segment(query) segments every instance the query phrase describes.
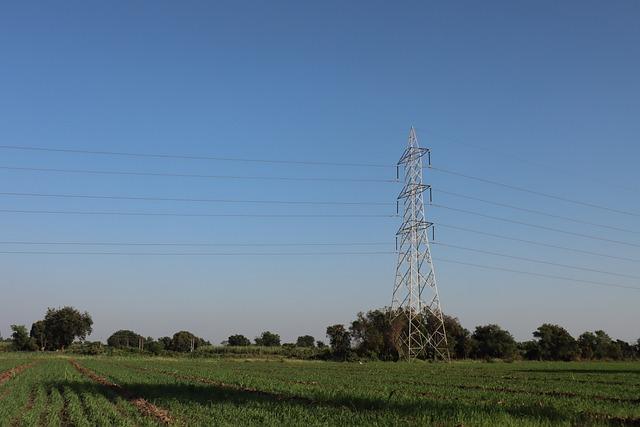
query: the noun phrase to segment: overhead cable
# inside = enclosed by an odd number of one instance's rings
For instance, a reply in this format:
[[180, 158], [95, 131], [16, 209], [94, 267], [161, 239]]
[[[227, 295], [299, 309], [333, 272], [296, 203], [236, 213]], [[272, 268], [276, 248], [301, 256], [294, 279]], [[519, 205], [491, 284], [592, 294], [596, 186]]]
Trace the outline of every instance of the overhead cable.
[[108, 255], [131, 256], [226, 256], [306, 256], [329, 255], [387, 255], [396, 254], [396, 251], [373, 251], [369, 252], [351, 251], [309, 252], [122, 252], [118, 251], [108, 252], [88, 252], [80, 251], [74, 252], [60, 251], [0, 251], [0, 254], [9, 255]]
[[618, 256], [599, 252], [595, 252], [563, 246], [537, 241], [519, 238], [481, 231], [480, 230], [446, 224], [439, 222], [434, 222], [435, 225], [446, 228], [473, 233], [480, 235], [492, 237], [505, 240], [529, 244], [538, 246], [552, 248], [577, 253], [625, 261], [631, 262], [640, 263], [640, 259], [631, 258]]
[[397, 217], [397, 215], [356, 214], [252, 214], [230, 213], [185, 213], [163, 212], [137, 212], [115, 211], [84, 211], [62, 210], [38, 210], [16, 209], [0, 209], [0, 213], [40, 214], [81, 215], [105, 215], [128, 216], [147, 216], [170, 217], [253, 217], [276, 218], [390, 218]]
[[586, 225], [629, 233], [640, 234], [640, 231], [623, 228], [600, 223], [596, 223], [575, 218], [550, 213], [534, 209], [526, 208], [509, 204], [498, 202], [476, 197], [448, 191], [438, 188], [434, 188], [433, 192], [449, 195], [456, 197], [480, 202], [496, 206], [503, 207], [524, 212], [532, 213], [537, 215], [549, 217]]
[[613, 208], [598, 204], [568, 198], [535, 190], [504, 183], [475, 176], [461, 173], [442, 168], [432, 166], [430, 169], [436, 171], [460, 177], [510, 189], [552, 199], [566, 202], [586, 207], [603, 210], [629, 216], [640, 217], [640, 213]]
[[622, 288], [640, 291], [640, 287], [631, 286], [619, 284], [587, 280], [580, 279], [562, 276], [552, 275], [541, 273], [532, 272], [513, 269], [496, 266], [482, 265], [444, 258], [434, 258], [435, 261], [470, 266], [483, 269], [507, 272], [539, 277], [569, 281], [581, 284], [587, 284], [600, 286]]
[[634, 247], [640, 247], [640, 244], [623, 241], [601, 237], [585, 234], [573, 232], [561, 229], [515, 220], [507, 218], [490, 215], [468, 210], [446, 206], [434, 203], [429, 206], [481, 217], [495, 220], [539, 229], [588, 239], [607, 242], [622, 245]]
[[227, 203], [267, 204], [304, 205], [377, 205], [384, 206], [396, 204], [392, 202], [379, 202], [357, 201], [353, 202], [339, 201], [310, 201], [288, 200], [250, 200], [228, 199], [196, 198], [170, 197], [140, 196], [110, 195], [78, 194], [44, 193], [16, 192], [0, 192], [0, 196], [35, 197], [58, 198], [104, 199], [113, 200], [155, 201], [188, 202]]
[[220, 179], [237, 180], [259, 180], [282, 181], [324, 182], [352, 182], [397, 183], [397, 180], [391, 179], [386, 180], [382, 179], [358, 178], [320, 177], [295, 177], [261, 176], [227, 175], [192, 174], [182, 173], [154, 172], [121, 171], [86, 169], [50, 168], [38, 167], [22, 167], [0, 166], [1, 170], [29, 172], [62, 173], [82, 174], [109, 175], [136, 176], [187, 178]]
[[314, 242], [292, 243], [214, 243], [192, 242], [93, 242], [71, 241], [0, 241], [0, 244], [7, 245], [32, 245], [36, 246], [40, 245], [61, 246], [167, 246], [190, 247], [285, 247], [310, 246], [390, 246], [390, 242]]
[[300, 165], [336, 166], [353, 167], [362, 167], [389, 168], [393, 165], [369, 163], [337, 162], [331, 162], [299, 160], [271, 159], [264, 159], [233, 157], [215, 156], [184, 154], [148, 153], [113, 151], [91, 150], [60, 148], [54, 148], [31, 146], [5, 145], [0, 145], [0, 149], [10, 150], [48, 152], [75, 154], [94, 155], [116, 157], [152, 158], [167, 159], [200, 160], [234, 162], [257, 163]]
[[507, 254], [474, 248], [433, 241], [432, 244], [450, 248], [473, 252], [483, 254], [500, 257], [523, 261], [559, 267], [582, 271], [602, 274], [633, 279], [640, 280], [640, 276], [631, 275], [596, 269], [559, 263], [537, 259]]

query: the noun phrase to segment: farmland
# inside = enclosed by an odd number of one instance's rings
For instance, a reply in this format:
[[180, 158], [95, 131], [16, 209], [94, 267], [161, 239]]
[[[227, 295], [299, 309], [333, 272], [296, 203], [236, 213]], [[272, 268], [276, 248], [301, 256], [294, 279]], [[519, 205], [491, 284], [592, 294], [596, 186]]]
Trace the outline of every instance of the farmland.
[[448, 364], [423, 363], [343, 363], [282, 360], [238, 360], [84, 357], [49, 355], [32, 356], [5, 354], [0, 357], [0, 419], [3, 425], [160, 425], [256, 424], [315, 425], [427, 424], [454, 425], [640, 425], [640, 362], [596, 363], [525, 362], [505, 363], [459, 362]]

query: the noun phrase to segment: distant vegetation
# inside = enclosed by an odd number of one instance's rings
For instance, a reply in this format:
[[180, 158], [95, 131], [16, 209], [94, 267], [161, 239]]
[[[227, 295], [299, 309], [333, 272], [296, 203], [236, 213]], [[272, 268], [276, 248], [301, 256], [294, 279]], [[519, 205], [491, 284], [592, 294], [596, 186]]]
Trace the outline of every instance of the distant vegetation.
[[[85, 341], [92, 330], [93, 321], [88, 313], [82, 313], [71, 306], [58, 309], [48, 308], [44, 319], [34, 322], [29, 332], [25, 325], [11, 325], [12, 334], [10, 339], [4, 340], [0, 337], [0, 351], [68, 351], [89, 354], [130, 354], [142, 353], [160, 355], [188, 353], [195, 357], [220, 357], [271, 356], [342, 361], [357, 360], [374, 360], [391, 361], [398, 360], [398, 352], [394, 344], [394, 333], [404, 326], [390, 321], [393, 317], [387, 308], [357, 314], [356, 319], [347, 326], [340, 324], [330, 325], [326, 330], [329, 346], [309, 335], [299, 336], [295, 342], [282, 344], [279, 334], [269, 331], [264, 331], [252, 341], [241, 333], [232, 335], [218, 347], [188, 331], [179, 331], [172, 335], [159, 338], [145, 337], [131, 330], [117, 330], [107, 340], [107, 344]], [[573, 361], [578, 360], [640, 360], [640, 339], [633, 343], [613, 339], [603, 331], [585, 332], [575, 339], [561, 325], [543, 324], [534, 331], [532, 340], [518, 343], [508, 331], [495, 324], [477, 326], [472, 333], [462, 326], [456, 317], [444, 316], [449, 353], [452, 359]], [[427, 331], [432, 322], [427, 319]]]

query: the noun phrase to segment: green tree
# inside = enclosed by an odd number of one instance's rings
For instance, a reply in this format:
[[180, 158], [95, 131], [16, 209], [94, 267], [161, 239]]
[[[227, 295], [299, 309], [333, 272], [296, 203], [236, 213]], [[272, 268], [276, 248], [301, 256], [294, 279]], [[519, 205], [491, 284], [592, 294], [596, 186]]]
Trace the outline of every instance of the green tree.
[[450, 356], [457, 359], [465, 359], [469, 357], [473, 348], [473, 344], [469, 330], [468, 330], [462, 326], [458, 318], [446, 315], [443, 315], [443, 319], [449, 348]]
[[11, 325], [10, 327], [13, 332], [11, 336], [13, 349], [17, 351], [33, 351], [37, 350], [37, 345], [35, 341], [29, 335], [27, 331], [26, 326], [22, 325]]
[[326, 334], [330, 341], [333, 355], [336, 359], [345, 360], [349, 354], [351, 349], [351, 337], [349, 332], [342, 324], [338, 324], [327, 327]]
[[614, 358], [615, 354], [615, 349], [611, 337], [605, 332], [601, 330], [595, 331], [596, 341], [596, 345], [594, 354], [597, 359], [601, 359]]
[[118, 348], [138, 348], [140, 340], [144, 338], [140, 335], [130, 330], [118, 330], [111, 335], [107, 340], [107, 344], [111, 347]]
[[260, 337], [256, 337], [254, 341], [255, 341], [256, 345], [263, 346], [271, 347], [276, 346], [280, 346], [280, 335], [276, 334], [269, 331], [264, 331]]
[[541, 360], [540, 348], [537, 340], [530, 340], [523, 342], [517, 344], [520, 355], [525, 359], [530, 360]]
[[299, 347], [314, 347], [315, 343], [315, 340], [313, 336], [307, 335], [302, 335], [304, 336], [299, 336], [297, 339], [296, 346]]
[[196, 336], [190, 332], [186, 331], [179, 331], [173, 335], [169, 348], [174, 351], [181, 352], [190, 352], [193, 344], [193, 348], [194, 350], [207, 343], [203, 339]]
[[162, 352], [165, 348], [163, 343], [159, 341], [153, 340], [146, 342], [145, 344], [145, 350], [153, 354], [158, 355], [162, 353]]
[[576, 359], [579, 354], [579, 349], [576, 341], [562, 326], [551, 324], [542, 324], [537, 330], [533, 332], [533, 336], [538, 339], [539, 356], [543, 360], [559, 360], [568, 361]]
[[627, 342], [622, 340], [617, 339], [615, 343], [619, 350], [619, 354], [621, 359], [629, 360], [634, 359], [636, 355], [634, 346]]
[[30, 332], [30, 336], [35, 342], [38, 348], [43, 352], [47, 347], [47, 337], [44, 320], [40, 320], [34, 323], [33, 322]]
[[158, 339], [158, 341], [163, 347], [163, 349], [170, 350], [171, 348], [171, 341], [172, 341], [171, 337], [162, 337]]
[[612, 359], [616, 360], [622, 358], [621, 347], [615, 342], [602, 330], [598, 330], [593, 333], [587, 331], [581, 335], [578, 340], [578, 344], [581, 355], [584, 359]]
[[321, 349], [326, 347], [326, 345], [323, 341], [319, 340], [316, 343], [317, 348]]
[[248, 338], [243, 335], [239, 334], [229, 336], [227, 342], [229, 346], [248, 346], [252, 343], [251, 342]]
[[489, 325], [477, 326], [472, 336], [474, 343], [474, 356], [480, 358], [509, 358], [513, 357], [517, 348], [516, 343], [513, 337], [508, 331], [504, 330], [494, 323]]
[[586, 360], [590, 360], [594, 358], [595, 354], [595, 349], [597, 345], [597, 339], [595, 335], [591, 332], [585, 332], [579, 336], [577, 342], [581, 358]]
[[44, 328], [46, 335], [46, 340], [47, 348], [55, 350], [67, 348], [74, 340], [78, 338], [82, 341], [92, 332], [92, 326], [93, 322], [90, 315], [86, 312], [82, 313], [72, 307], [67, 306], [59, 309], [48, 308], [44, 321]]
[[393, 360], [397, 359], [397, 353], [393, 337], [391, 323], [391, 312], [387, 309], [382, 310], [378, 309], [367, 312], [366, 314], [361, 312], [357, 314], [356, 320], [353, 321], [349, 329], [350, 338], [354, 343], [356, 353], [361, 356], [385, 360]]

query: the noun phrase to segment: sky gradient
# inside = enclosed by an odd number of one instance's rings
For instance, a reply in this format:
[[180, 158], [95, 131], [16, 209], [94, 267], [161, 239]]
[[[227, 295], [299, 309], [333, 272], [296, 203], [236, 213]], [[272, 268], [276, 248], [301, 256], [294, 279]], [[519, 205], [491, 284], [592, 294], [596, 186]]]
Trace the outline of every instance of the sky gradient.
[[[381, 202], [389, 205], [299, 205], [79, 199], [0, 195], [0, 210], [64, 210], [172, 213], [349, 215], [353, 217], [198, 217], [32, 214], [0, 211], [0, 241], [65, 242], [181, 242], [221, 244], [205, 248], [72, 247], [0, 244], [0, 251], [142, 251], [189, 252], [392, 251], [399, 218], [392, 218], [400, 185], [392, 182], [287, 181], [81, 174], [5, 169], [11, 167], [99, 170], [184, 174], [392, 180], [411, 125], [416, 127], [421, 145], [432, 148], [436, 167], [633, 213], [640, 212], [638, 157], [640, 153], [640, 3], [634, 1], [604, 2], [407, 2], [401, 6], [387, 2], [96, 2], [7, 2], [0, 7], [0, 145], [282, 160], [382, 164], [390, 167], [357, 167], [140, 158], [0, 149], [0, 193], [12, 192], [256, 200]], [[286, 342], [308, 333], [323, 340], [326, 325], [351, 322], [357, 312], [390, 304], [396, 260], [394, 255], [198, 256], [48, 255], [0, 253], [0, 334], [8, 337], [10, 323], [28, 324], [42, 317], [48, 306], [72, 305], [93, 315], [95, 339], [105, 339], [118, 328], [156, 337], [186, 329], [216, 343], [237, 332], [252, 338], [264, 330], [278, 331]], [[543, 322], [560, 323], [576, 336], [586, 330], [603, 329], [616, 338], [634, 340], [640, 337], [640, 292], [436, 262], [442, 307], [472, 330], [477, 324], [498, 323], [523, 340]], [[615, 241], [594, 240], [434, 207], [428, 208], [429, 219], [437, 223], [640, 260], [640, 217], [577, 205], [428, 169], [425, 174], [437, 204]], [[437, 226], [438, 242], [612, 272], [619, 276], [503, 258], [435, 245], [433, 257], [639, 287], [640, 264], [538, 246]], [[293, 248], [229, 247], [224, 244], [348, 243], [383, 243], [372, 247]], [[460, 198], [446, 193], [457, 193], [597, 224], [589, 225]]]

